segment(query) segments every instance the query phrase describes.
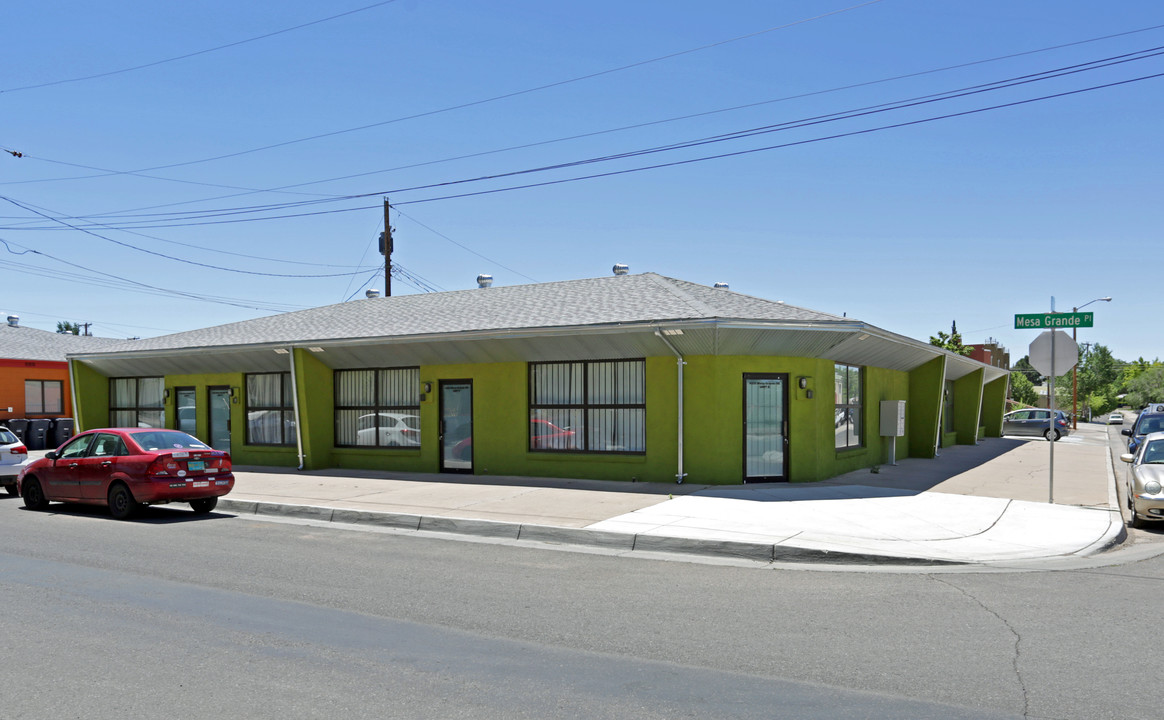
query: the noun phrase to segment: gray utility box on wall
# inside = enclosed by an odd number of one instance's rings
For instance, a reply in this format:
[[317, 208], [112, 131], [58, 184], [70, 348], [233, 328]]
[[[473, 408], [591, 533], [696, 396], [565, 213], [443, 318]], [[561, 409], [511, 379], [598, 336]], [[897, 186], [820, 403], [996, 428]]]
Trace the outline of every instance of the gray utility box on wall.
[[901, 437], [905, 435], [905, 407], [906, 403], [903, 399], [896, 401], [880, 401], [880, 435], [884, 437]]
[[891, 438], [889, 450], [888, 464], [895, 465], [896, 438], [905, 436], [905, 409], [906, 403], [903, 399], [894, 401], [880, 401], [880, 436]]

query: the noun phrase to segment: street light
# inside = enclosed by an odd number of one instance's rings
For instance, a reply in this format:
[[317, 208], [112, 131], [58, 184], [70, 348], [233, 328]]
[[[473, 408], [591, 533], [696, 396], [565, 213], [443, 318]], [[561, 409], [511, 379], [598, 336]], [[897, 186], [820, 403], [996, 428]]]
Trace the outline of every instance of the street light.
[[[1073, 382], [1073, 411], [1072, 420], [1073, 430], [1077, 430], [1077, 365], [1072, 368]], [[1077, 307], [1073, 308], [1073, 313], [1077, 313], [1082, 308], [1099, 301], [1108, 302], [1112, 302], [1112, 297], [1105, 297], [1095, 299]], [[1077, 330], [1074, 326], [1072, 336], [1074, 342], [1077, 338]]]

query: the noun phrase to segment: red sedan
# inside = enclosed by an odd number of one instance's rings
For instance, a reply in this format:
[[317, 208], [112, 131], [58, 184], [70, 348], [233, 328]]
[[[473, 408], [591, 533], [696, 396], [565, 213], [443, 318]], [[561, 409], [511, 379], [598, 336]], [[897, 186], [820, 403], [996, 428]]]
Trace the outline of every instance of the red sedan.
[[58, 449], [27, 465], [18, 477], [18, 488], [26, 507], [32, 510], [42, 510], [52, 501], [107, 505], [115, 519], [129, 518], [141, 505], [188, 501], [195, 513], [208, 513], [216, 507], [218, 497], [229, 493], [235, 483], [229, 453], [214, 450], [189, 434], [175, 430], [144, 428], [112, 428], [86, 431], [75, 436]]

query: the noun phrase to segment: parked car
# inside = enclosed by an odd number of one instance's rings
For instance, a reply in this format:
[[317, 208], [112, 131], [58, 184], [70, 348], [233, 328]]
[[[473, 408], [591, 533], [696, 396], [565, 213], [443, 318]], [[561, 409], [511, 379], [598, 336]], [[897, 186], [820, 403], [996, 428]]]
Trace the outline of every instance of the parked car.
[[114, 518], [125, 519], [132, 516], [142, 505], [188, 502], [196, 513], [208, 513], [216, 507], [218, 498], [230, 492], [234, 484], [230, 454], [213, 449], [189, 434], [175, 430], [140, 428], [110, 428], [86, 431], [73, 437], [58, 449], [25, 466], [18, 477], [19, 491], [26, 507], [32, 510], [44, 510], [50, 501], [107, 505]]
[[1149, 520], [1164, 521], [1164, 432], [1157, 432], [1146, 435], [1137, 453], [1126, 453], [1121, 455], [1121, 460], [1131, 464], [1127, 482], [1127, 503], [1129, 511], [1129, 525], [1134, 528], [1143, 527]]
[[361, 416], [357, 419], [357, 444], [361, 446], [402, 447], [418, 447], [421, 443], [420, 430], [421, 426], [420, 417], [414, 414], [392, 413], [374, 413]]
[[18, 494], [17, 485], [17, 477], [27, 460], [27, 449], [17, 436], [5, 427], [0, 427], [0, 480], [8, 494], [14, 496]]
[[1122, 413], [1116, 412], [1112, 412], [1108, 419], [1108, 424], [1123, 424], [1123, 417]]
[[1123, 429], [1120, 433], [1129, 437], [1128, 446], [1128, 452], [1134, 454], [1136, 453], [1145, 436], [1152, 433], [1164, 431], [1164, 413], [1154, 413], [1142, 412], [1137, 418], [1132, 427]]
[[1051, 441], [1057, 441], [1061, 437], [1069, 435], [1069, 423], [1066, 415], [1063, 411], [1055, 410], [1056, 416], [1054, 430], [1050, 426], [1050, 411], [1046, 409], [1029, 408], [1013, 411], [1004, 415], [1003, 435], [1019, 435], [1042, 436]]

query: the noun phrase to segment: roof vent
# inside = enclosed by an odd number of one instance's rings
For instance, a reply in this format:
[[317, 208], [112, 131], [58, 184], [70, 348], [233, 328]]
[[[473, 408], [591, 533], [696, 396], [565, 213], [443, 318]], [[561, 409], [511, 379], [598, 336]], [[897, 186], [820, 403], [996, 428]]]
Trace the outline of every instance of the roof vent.
[[371, 299], [380, 297], [380, 291], [377, 289], [368, 289], [365, 294], [366, 298]]
[[616, 263], [613, 267], [613, 275], [618, 276], [627, 275], [629, 271], [629, 266], [624, 263]]
[[713, 287], [717, 289], [729, 289], [729, 284], [725, 282], [716, 282]]
[[12, 315], [8, 315], [7, 318], [8, 325], [11, 327], [19, 327], [19, 316], [14, 314]]
[[479, 274], [477, 277], [478, 288], [489, 288], [493, 283], [493, 276], [490, 274]]

